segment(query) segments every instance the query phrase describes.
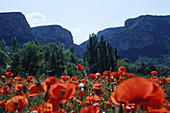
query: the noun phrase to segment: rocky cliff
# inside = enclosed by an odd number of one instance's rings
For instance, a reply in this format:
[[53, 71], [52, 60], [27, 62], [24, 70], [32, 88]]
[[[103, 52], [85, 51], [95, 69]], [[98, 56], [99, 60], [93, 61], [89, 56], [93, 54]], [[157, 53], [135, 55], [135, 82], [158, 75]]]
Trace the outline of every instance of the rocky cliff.
[[18, 42], [21, 44], [25, 43], [29, 41], [35, 40], [36, 37], [41, 45], [42, 45], [50, 43], [56, 43], [58, 44], [59, 42], [64, 44], [66, 48], [68, 48], [72, 45], [76, 46], [73, 43], [73, 38], [71, 32], [64, 28], [63, 28], [59, 25], [52, 25], [35, 27], [31, 28], [28, 23], [24, 15], [20, 12], [12, 12], [8, 13], [0, 13], [0, 40], [4, 39], [5, 40], [7, 45], [10, 46], [11, 44], [11, 39], [14, 37], [16, 37]]
[[6, 43], [8, 46], [11, 45], [11, 39], [14, 37], [16, 37], [19, 43], [24, 43], [29, 41], [35, 39], [35, 37], [32, 33], [29, 25], [28, 22], [27, 22], [25, 17], [22, 13], [18, 12], [14, 12], [12, 13], [0, 13], [0, 40], [4, 39], [6, 42]]
[[83, 53], [81, 47], [73, 43], [73, 37], [70, 31], [66, 29], [61, 27], [60, 25], [56, 25], [40, 26], [31, 28], [28, 23], [24, 15], [20, 12], [11, 12], [9, 13], [0, 13], [0, 40], [4, 39], [7, 45], [10, 46], [13, 37], [16, 37], [18, 42], [21, 44], [28, 43], [26, 42], [35, 40], [36, 37], [40, 44], [40, 45], [44, 45], [50, 43], [54, 43], [59, 44], [59, 42], [64, 44], [66, 49], [70, 48], [71, 45], [73, 45], [75, 49], [75, 52], [79, 58], [83, 56]]
[[32, 30], [33, 34], [34, 34], [42, 45], [45, 44], [50, 43], [48, 42], [53, 42], [59, 44], [59, 42], [65, 44], [65, 47], [68, 48], [72, 45], [73, 45], [73, 38], [71, 32], [66, 29], [65, 29], [58, 25], [47, 25], [49, 26], [45, 26], [33, 27]]
[[[111, 47], [117, 47], [120, 52], [122, 58], [128, 57], [131, 61], [135, 61], [138, 57], [139, 56], [158, 57], [162, 54], [166, 54], [170, 49], [170, 16], [156, 16], [146, 15], [144, 16], [139, 16], [138, 18], [134, 18], [126, 20], [125, 22], [125, 26], [116, 28], [108, 28], [98, 32], [97, 36], [100, 38], [102, 34], [106, 40], [107, 41], [113, 46]], [[86, 42], [81, 45], [83, 48], [87, 43]]]

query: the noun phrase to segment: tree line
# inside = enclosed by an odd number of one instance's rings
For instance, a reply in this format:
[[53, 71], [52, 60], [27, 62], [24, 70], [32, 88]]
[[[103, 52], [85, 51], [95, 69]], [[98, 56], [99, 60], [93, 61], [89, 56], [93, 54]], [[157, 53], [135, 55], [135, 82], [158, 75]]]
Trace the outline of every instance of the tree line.
[[169, 66], [161, 65], [162, 64], [156, 65], [151, 64], [153, 63], [141, 62], [135, 64], [131, 62], [126, 58], [125, 59], [121, 59], [120, 54], [116, 47], [112, 47], [109, 43], [105, 41], [103, 36], [101, 36], [99, 40], [96, 34], [92, 34], [90, 35], [89, 36], [89, 41], [87, 45], [86, 49], [84, 53], [83, 59], [79, 59], [74, 52], [74, 47], [72, 46], [71, 45], [70, 49], [65, 50], [63, 44], [50, 43], [47, 45], [39, 45], [38, 41], [37, 40], [26, 43], [23, 46], [18, 43], [15, 37], [13, 38], [12, 39], [12, 44], [10, 47], [6, 46], [6, 42], [3, 40], [0, 41], [0, 73], [1, 75], [10, 70], [17, 76], [18, 75], [22, 76], [29, 75], [43, 74], [47, 76], [55, 76], [59, 77], [62, 75], [67, 75], [72, 76], [77, 75], [80, 73], [79, 72], [76, 68], [77, 64], [82, 64], [84, 69], [83, 73], [88, 73], [86, 74], [95, 73], [102, 73], [107, 70], [108, 71], [117, 71], [118, 66], [125, 66], [127, 70], [127, 72], [133, 73], [140, 76], [144, 76], [149, 75], [151, 71], [157, 71], [160, 76], [168, 76], [170, 73], [170, 68]]
[[14, 74], [15, 75], [22, 75], [20, 76], [26, 75], [30, 75], [43, 74], [51, 76], [61, 76], [61, 74], [67, 74], [71, 76], [72, 76], [78, 73], [77, 69], [76, 71], [76, 66], [78, 63], [82, 63], [82, 60], [77, 58], [77, 57], [74, 53], [74, 49], [72, 45], [69, 50], [64, 50], [64, 45], [62, 44], [57, 45], [56, 43], [49, 43], [48, 45], [40, 46], [37, 40], [33, 41], [31, 41], [23, 45], [22, 48], [19, 48], [19, 44], [16, 39], [17, 38], [12, 38], [12, 45], [11, 47], [7, 47], [5, 41], [3, 40], [0, 41], [0, 73], [2, 74], [9, 70], [10, 69]]

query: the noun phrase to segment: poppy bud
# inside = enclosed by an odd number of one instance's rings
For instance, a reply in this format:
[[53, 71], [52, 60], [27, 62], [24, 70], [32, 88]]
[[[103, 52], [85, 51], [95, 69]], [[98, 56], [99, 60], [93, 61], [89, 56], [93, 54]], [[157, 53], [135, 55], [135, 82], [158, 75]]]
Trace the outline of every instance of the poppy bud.
[[63, 96], [65, 94], [65, 90], [63, 90], [65, 89], [61, 90], [61, 95]]
[[92, 93], [93, 97], [95, 94], [96, 93]]

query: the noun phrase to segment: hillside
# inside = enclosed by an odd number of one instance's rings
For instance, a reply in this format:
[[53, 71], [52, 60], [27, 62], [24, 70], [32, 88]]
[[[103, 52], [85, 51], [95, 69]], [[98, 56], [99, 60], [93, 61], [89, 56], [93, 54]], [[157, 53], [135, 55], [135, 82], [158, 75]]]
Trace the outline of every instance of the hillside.
[[[116, 47], [120, 52], [121, 58], [127, 58], [131, 60], [132, 61], [136, 61], [140, 55], [140, 59], [143, 55], [144, 56], [152, 58], [158, 58], [162, 55], [163, 55], [167, 54], [170, 50], [170, 16], [159, 16], [145, 15], [135, 18], [127, 19], [124, 26], [120, 27], [110, 28], [105, 29], [98, 32], [97, 35], [99, 38], [103, 35], [105, 40], [110, 43], [112, 47]], [[86, 41], [79, 45], [74, 44], [73, 41], [73, 37], [70, 31], [66, 29], [59, 25], [54, 25], [40, 26], [31, 28], [26, 19], [24, 15], [20, 12], [13, 12], [9, 13], [0, 13], [0, 40], [4, 39], [5, 40], [7, 45], [10, 46], [11, 44], [11, 38], [16, 37], [19, 43], [22, 44], [35, 40], [36, 37], [41, 45], [43, 45], [53, 42], [51, 43], [56, 43], [58, 44], [60, 42], [64, 44], [66, 49], [70, 48], [71, 45], [73, 45], [76, 53], [79, 58], [82, 58], [83, 56], [84, 51], [88, 42], [89, 41]]]
[[[59, 25], [54, 25], [40, 26], [31, 28], [26, 19], [24, 15], [20, 12], [11, 12], [9, 13], [0, 13], [0, 40], [4, 39], [8, 47], [9, 46], [11, 45], [11, 39], [14, 37], [16, 37], [18, 42], [22, 45], [23, 44], [29, 42], [27, 41], [31, 41], [35, 40], [36, 37], [40, 44], [41, 45], [45, 45], [49, 43], [54, 43], [59, 44], [59, 42], [64, 44], [66, 49], [70, 48], [71, 45], [74, 46], [75, 50], [75, 52], [79, 58], [83, 56], [83, 54], [81, 51], [81, 47], [73, 43], [73, 37], [70, 31], [66, 29]], [[79, 54], [80, 53], [82, 54]]]
[[[156, 16], [146, 15], [144, 16], [140, 16], [136, 18], [132, 18], [125, 21], [125, 25], [122, 27], [112, 28], [108, 28], [98, 32], [97, 35], [100, 38], [102, 34], [106, 40], [107, 41], [111, 44], [112, 47], [117, 47], [120, 52], [122, 58], [127, 58], [133, 61], [137, 60], [139, 56], [156, 57], [160, 57], [161, 54], [167, 54], [170, 49], [170, 16]], [[80, 45], [84, 48], [88, 41], [87, 41]]]

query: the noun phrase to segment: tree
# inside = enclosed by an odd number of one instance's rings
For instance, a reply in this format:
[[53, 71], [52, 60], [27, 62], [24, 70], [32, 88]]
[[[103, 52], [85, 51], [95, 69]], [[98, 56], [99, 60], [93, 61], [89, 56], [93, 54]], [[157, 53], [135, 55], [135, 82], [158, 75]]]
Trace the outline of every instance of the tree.
[[59, 44], [59, 45], [58, 47], [55, 43], [51, 43], [48, 45], [50, 49], [50, 62], [49, 60], [50, 64], [50, 71], [51, 71], [50, 75], [52, 76], [57, 75], [57, 76], [61, 75], [64, 71], [65, 67], [65, 61], [64, 63], [65, 59], [64, 52], [63, 53], [64, 49], [64, 45], [63, 44]]
[[78, 63], [79, 65], [79, 60], [75, 54], [74, 52], [74, 48], [72, 45], [69, 50], [67, 50], [64, 52], [65, 56], [65, 71], [66, 73], [64, 74], [68, 74], [70, 76], [74, 76], [78, 74], [79, 72], [76, 67], [77, 65]]
[[35, 75], [39, 73], [40, 73], [41, 67], [42, 63], [43, 65], [43, 60], [44, 56], [43, 52], [40, 52], [40, 47], [33, 43], [34, 42], [29, 42], [26, 44], [24, 44], [23, 49], [21, 51], [21, 58], [22, 68], [22, 72], [27, 73], [29, 73], [31, 75]]
[[98, 39], [96, 35], [94, 34], [93, 34], [89, 36], [89, 43], [87, 44], [87, 48], [84, 54], [86, 55], [84, 55], [85, 59], [84, 60], [88, 63], [84, 63], [88, 65], [86, 65], [86, 69], [89, 75], [90, 72], [91, 73], [96, 73], [98, 70], [98, 64], [97, 66], [98, 62], [97, 63], [98, 59]]
[[6, 46], [6, 42], [2, 39], [0, 42], [0, 50], [3, 50], [1, 51], [7, 52], [8, 51], [8, 47]]
[[0, 74], [3, 74], [5, 71], [9, 62], [9, 57], [4, 51], [0, 50]]
[[13, 54], [11, 60], [11, 71], [15, 74], [13, 75], [17, 75], [21, 73], [22, 73], [22, 69], [21, 60], [21, 54], [20, 50], [14, 53]]
[[114, 48], [116, 51], [116, 56], [115, 56], [114, 51], [110, 44], [108, 42], [106, 45], [106, 39], [105, 41], [103, 36], [102, 35], [100, 40], [98, 43], [98, 39], [96, 35], [95, 34], [91, 34], [93, 35], [90, 35], [89, 39], [89, 43], [87, 44], [87, 48], [84, 53], [84, 57], [83, 58], [84, 64], [89, 75], [89, 73], [95, 73], [99, 72], [101, 73], [105, 71], [106, 70], [110, 70], [110, 71], [114, 69], [116, 67], [116, 63], [115, 59], [116, 59], [115, 57], [117, 57], [118, 60], [120, 57], [116, 48]]
[[105, 41], [103, 36], [101, 36], [100, 42], [98, 44], [98, 62], [97, 60], [98, 66], [98, 72], [102, 73], [103, 72], [109, 68], [108, 63], [107, 59], [108, 60], [109, 60], [108, 57], [107, 51], [106, 40]]
[[113, 71], [117, 65], [115, 56], [114, 55], [114, 51], [110, 44], [108, 42], [107, 44], [107, 64], [110, 71]]
[[16, 37], [12, 38], [12, 48], [11, 52], [12, 54], [18, 51], [19, 47], [19, 42], [18, 44], [17, 40]]

